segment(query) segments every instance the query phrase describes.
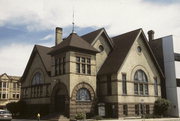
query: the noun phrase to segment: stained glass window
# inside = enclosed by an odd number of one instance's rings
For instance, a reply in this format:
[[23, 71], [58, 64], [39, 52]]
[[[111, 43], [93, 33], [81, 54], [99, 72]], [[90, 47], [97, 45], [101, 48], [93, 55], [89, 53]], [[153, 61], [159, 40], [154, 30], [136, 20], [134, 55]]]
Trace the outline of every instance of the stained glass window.
[[137, 70], [134, 76], [134, 81], [135, 79], [134, 86], [134, 94], [139, 95], [137, 94], [144, 95], [148, 95], [149, 94], [148, 89], [148, 80], [146, 75], [144, 71], [142, 70]]
[[83, 88], [79, 89], [76, 96], [76, 100], [81, 101], [87, 101], [91, 100], [90, 94], [88, 90], [86, 88]]
[[32, 81], [32, 85], [35, 85], [42, 84], [42, 76], [40, 72], [36, 72], [34, 76]]

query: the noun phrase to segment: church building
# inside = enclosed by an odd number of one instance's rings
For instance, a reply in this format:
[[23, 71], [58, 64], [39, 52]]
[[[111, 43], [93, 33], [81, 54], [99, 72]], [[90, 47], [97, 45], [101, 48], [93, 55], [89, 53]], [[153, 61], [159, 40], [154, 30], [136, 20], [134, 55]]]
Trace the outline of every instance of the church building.
[[[72, 33], [66, 38], [62, 38], [62, 28], [57, 27], [56, 30], [55, 46], [51, 47], [47, 47], [39, 45], [35, 45], [28, 62], [21, 80], [22, 86], [22, 93], [21, 100], [26, 101], [30, 110], [38, 111], [46, 111], [49, 113], [58, 113], [70, 118], [72, 118], [79, 113], [85, 113], [87, 116], [100, 115], [104, 117], [118, 118], [128, 116], [139, 116], [142, 114], [151, 114], [153, 111], [153, 105], [155, 100], [162, 96], [161, 86], [164, 80], [164, 75], [157, 61], [146, 37], [142, 29], [138, 29], [110, 38], [104, 28], [80, 36], [76, 33]], [[151, 38], [154, 35], [149, 34]]]

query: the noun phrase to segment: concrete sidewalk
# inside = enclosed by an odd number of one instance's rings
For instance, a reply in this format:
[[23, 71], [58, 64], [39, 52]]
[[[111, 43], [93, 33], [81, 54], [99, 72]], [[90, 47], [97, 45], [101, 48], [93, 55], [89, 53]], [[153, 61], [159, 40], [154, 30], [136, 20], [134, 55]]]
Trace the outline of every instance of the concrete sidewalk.
[[[98, 121], [180, 121], [180, 118], [161, 118], [147, 119], [138, 119], [132, 118], [134, 119], [114, 119], [110, 120], [112, 119], [106, 120], [97, 120]], [[37, 120], [23, 119], [14, 119], [11, 121], [37, 121]], [[92, 119], [88, 119], [90, 120], [83, 120], [86, 121], [97, 121]], [[39, 120], [42, 121], [49, 121], [47, 120]]]
[[98, 120], [101, 121], [180, 121], [180, 118], [160, 118], [146, 119], [138, 119], [132, 118], [134, 119], [128, 119], [127, 118], [123, 119], [111, 120]]

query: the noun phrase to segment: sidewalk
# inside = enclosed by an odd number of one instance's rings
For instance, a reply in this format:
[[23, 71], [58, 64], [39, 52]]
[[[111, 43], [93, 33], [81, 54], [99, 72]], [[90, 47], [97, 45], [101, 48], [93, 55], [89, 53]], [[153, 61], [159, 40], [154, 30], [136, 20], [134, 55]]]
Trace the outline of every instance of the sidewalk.
[[134, 119], [124, 119], [110, 120], [98, 120], [101, 121], [180, 121], [180, 118], [161, 118], [147, 119], [136, 119], [132, 118]]
[[[105, 120], [96, 120], [99, 121], [180, 121], [180, 118], [155, 118], [153, 119], [119, 119]], [[23, 119], [14, 119], [11, 121], [37, 121], [37, 120]], [[49, 121], [47, 120], [39, 120], [42, 121]], [[91, 119], [90, 119], [92, 121], [96, 121]], [[84, 121], [86, 121], [85, 119]]]

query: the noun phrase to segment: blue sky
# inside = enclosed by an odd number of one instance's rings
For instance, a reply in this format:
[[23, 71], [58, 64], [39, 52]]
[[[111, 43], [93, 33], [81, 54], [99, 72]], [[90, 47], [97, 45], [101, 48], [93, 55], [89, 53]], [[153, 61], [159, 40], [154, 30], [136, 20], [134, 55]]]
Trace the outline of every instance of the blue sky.
[[[45, 43], [49, 43], [51, 45], [55, 44], [54, 43], [55, 36], [54, 34], [55, 28], [51, 29], [44, 30], [38, 31], [29, 31], [26, 29], [26, 25], [12, 26], [6, 25], [8, 26], [4, 26], [0, 27], [0, 46], [9, 46], [7, 45], [15, 43], [30, 44], [39, 44], [43, 45]], [[94, 30], [94, 28], [88, 27], [80, 27], [82, 28], [76, 27], [76, 32], [80, 35], [82, 35]], [[70, 32], [71, 34], [72, 28], [72, 26], [66, 26], [68, 27], [64, 27], [63, 30], [64, 34], [63, 37], [67, 37]], [[49, 37], [45, 37], [49, 35], [53, 35]]]
[[180, 9], [180, 0], [110, 0], [90, 0], [92, 1], [84, 0], [51, 0], [53, 1], [45, 0], [1, 0], [0, 3], [0, 70], [0, 74], [5, 72], [11, 75], [22, 75], [34, 45], [37, 44], [47, 46], [54, 46], [55, 27], [59, 26], [63, 28], [63, 36], [66, 37], [71, 33], [72, 29], [72, 12], [74, 7], [75, 19], [74, 17], [76, 28], [75, 26], [75, 30], [77, 34], [82, 35], [97, 29], [104, 27], [109, 35], [109, 36], [113, 36], [121, 34], [135, 29], [142, 28], [146, 34], [148, 30], [153, 29], [155, 32], [155, 38], [169, 35], [173, 35], [174, 39], [174, 47], [176, 52], [180, 52], [180, 17], [179, 13]]

